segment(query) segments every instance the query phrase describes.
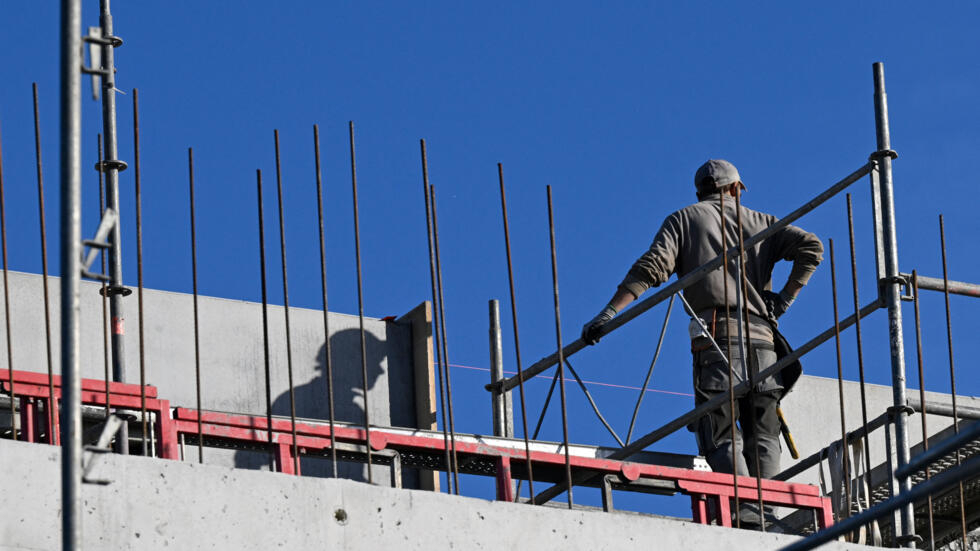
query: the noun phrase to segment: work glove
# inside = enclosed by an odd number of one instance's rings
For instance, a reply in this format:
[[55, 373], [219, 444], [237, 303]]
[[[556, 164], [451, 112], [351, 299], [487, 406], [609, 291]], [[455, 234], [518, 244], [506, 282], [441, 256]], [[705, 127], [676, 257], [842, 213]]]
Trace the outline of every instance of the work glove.
[[607, 305], [603, 310], [587, 323], [583, 326], [581, 337], [584, 342], [589, 345], [593, 345], [599, 342], [602, 329], [608, 322], [614, 318], [617, 312], [611, 305]]
[[762, 291], [762, 297], [765, 303], [769, 315], [774, 319], [779, 319], [789, 308], [794, 301], [796, 297], [784, 292], [777, 293], [770, 291]]

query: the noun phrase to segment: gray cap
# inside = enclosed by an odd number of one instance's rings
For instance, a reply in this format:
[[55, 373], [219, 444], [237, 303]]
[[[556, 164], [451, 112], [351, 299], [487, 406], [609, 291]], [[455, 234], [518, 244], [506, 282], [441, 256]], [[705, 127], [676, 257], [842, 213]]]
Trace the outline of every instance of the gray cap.
[[[698, 168], [695, 177], [695, 183], [696, 189], [700, 192], [711, 192], [725, 187], [736, 182], [741, 183], [741, 178], [735, 166], [731, 163], [725, 160], [717, 159], [710, 159]], [[745, 187], [743, 182], [742, 189]]]

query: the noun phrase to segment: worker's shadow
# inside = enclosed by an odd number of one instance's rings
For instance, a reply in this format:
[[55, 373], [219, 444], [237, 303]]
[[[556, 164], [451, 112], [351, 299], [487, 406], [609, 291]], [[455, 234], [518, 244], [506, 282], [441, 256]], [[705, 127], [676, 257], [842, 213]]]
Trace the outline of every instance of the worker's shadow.
[[[334, 420], [362, 426], [364, 422], [364, 382], [361, 358], [361, 332], [357, 329], [346, 329], [334, 333], [330, 338], [333, 378]], [[326, 344], [319, 349], [313, 368], [315, 373], [314, 379], [294, 387], [295, 413], [297, 418], [315, 419], [325, 421], [329, 419], [329, 406], [327, 378]], [[384, 371], [383, 365], [386, 358], [384, 342], [365, 331], [365, 341], [368, 389], [372, 389]], [[304, 476], [332, 477], [332, 463], [326, 450], [327, 459], [303, 455], [301, 471]], [[253, 452], [236, 452], [234, 465], [239, 468], [269, 468], [269, 455]], [[367, 480], [366, 465], [345, 461], [338, 461], [338, 476], [355, 480]], [[290, 395], [288, 390], [274, 399], [271, 410], [273, 415], [290, 418]], [[372, 424], [378, 424], [379, 419], [371, 419]], [[371, 410], [379, 411], [375, 405]]]

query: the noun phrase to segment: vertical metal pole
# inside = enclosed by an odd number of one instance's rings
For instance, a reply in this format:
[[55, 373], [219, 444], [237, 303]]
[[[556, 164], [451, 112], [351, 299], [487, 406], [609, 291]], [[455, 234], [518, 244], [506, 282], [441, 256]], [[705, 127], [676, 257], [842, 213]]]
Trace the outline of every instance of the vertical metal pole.
[[262, 306], [263, 347], [266, 405], [267, 436], [271, 457], [271, 469], [275, 471], [277, 454], [273, 442], [273, 427], [272, 412], [270, 354], [269, 345], [268, 309], [264, 224], [264, 217], [262, 183], [262, 170], [256, 169], [257, 183], [257, 196], [260, 262], [260, 271]]
[[203, 463], [203, 426], [201, 417], [202, 413], [201, 368], [200, 362], [199, 329], [197, 273], [196, 249], [195, 203], [194, 192], [194, 178], [193, 149], [188, 147], [189, 191], [190, 219], [192, 266], [193, 303], [194, 350], [195, 360], [195, 379], [198, 439], [199, 463]]
[[456, 448], [451, 378], [449, 367], [448, 344], [445, 314], [445, 306], [442, 277], [437, 213], [435, 191], [434, 186], [430, 185], [429, 190], [429, 197], [431, 202], [433, 234], [433, 241], [435, 253], [436, 270], [440, 317], [441, 342], [443, 352], [442, 356], [443, 360], [449, 421], [450, 441], [455, 494], [459, 496], [459, 479], [458, 475], [459, 467]]
[[558, 360], [558, 375], [560, 391], [563, 439], [563, 444], [565, 459], [565, 466], [567, 489], [567, 500], [569, 509], [573, 508], [573, 483], [570, 462], [569, 440], [564, 373], [564, 360], [561, 327], [556, 245], [554, 215], [551, 186], [546, 186], [548, 205], [550, 242], [551, 250], [551, 262], [553, 281], [553, 289]]
[[61, 0], [60, 95], [60, 184], [61, 191], [60, 222], [61, 243], [60, 248], [61, 352], [62, 400], [65, 417], [62, 425], [62, 548], [67, 551], [81, 548], [81, 501], [80, 497], [82, 452], [81, 441], [79, 335], [79, 291], [81, 275], [81, 207], [80, 187], [81, 77], [80, 0]]
[[148, 440], [148, 428], [146, 402], [146, 372], [145, 349], [144, 318], [143, 273], [142, 238], [142, 227], [140, 151], [140, 141], [138, 107], [138, 89], [133, 88], [133, 98], [134, 164], [137, 252], [138, 298], [138, 321], [140, 388], [142, 441], [143, 455], [149, 455]]
[[837, 297], [836, 268], [835, 261], [835, 252], [833, 239], [829, 239], [829, 246], [831, 267], [832, 299], [834, 318], [834, 331], [838, 381], [839, 399], [843, 470], [844, 480], [845, 508], [841, 519], [849, 517], [852, 502], [851, 489], [850, 462], [850, 453], [847, 438], [844, 389], [843, 380], [839, 322], [839, 315]]
[[[736, 418], [734, 386], [734, 368], [732, 363], [731, 344], [731, 315], [729, 285], [729, 274], [728, 243], [727, 239], [728, 231], [727, 217], [725, 203], [725, 189], [720, 194], [720, 218], [722, 239], [723, 277], [725, 284], [724, 290], [726, 334], [726, 354], [728, 366], [729, 394], [729, 403], [731, 424], [730, 431], [730, 436], [732, 443], [732, 459], [733, 489], [734, 495], [733, 506], [735, 513], [735, 528], [741, 528], [741, 520], [739, 498], [738, 469], [738, 454]], [[741, 327], [741, 320], [737, 320], [737, 324]], [[739, 288], [736, 281], [736, 290], [741, 289]]]
[[51, 337], [47, 255], [46, 236], [46, 224], [40, 138], [38, 90], [36, 81], [32, 86], [33, 92], [35, 143], [37, 183], [42, 265], [42, 277], [46, 346], [46, 356], [48, 372], [48, 387], [49, 392], [47, 408], [48, 436], [50, 444], [58, 444], [58, 436], [55, 432], [57, 412], [57, 400], [54, 393], [53, 372], [53, 362], [51, 346]]
[[[489, 328], [491, 383], [504, 379], [502, 353], [502, 338], [500, 322], [499, 301], [493, 298], [489, 303]], [[513, 437], [513, 414], [511, 394], [494, 390], [492, 394], [493, 426], [495, 436]]]
[[[104, 415], [107, 420], [111, 413], [111, 395], [109, 383], [112, 379], [111, 374], [111, 341], [109, 323], [109, 310], [108, 305], [110, 292], [107, 284], [103, 279], [100, 289], [102, 312], [102, 323], [103, 369], [105, 402]], [[100, 220], [105, 215], [105, 174], [102, 169], [104, 160], [102, 134], [98, 134], [97, 143], [99, 174], [99, 200]], [[106, 253], [104, 249], [100, 252], [101, 274], [106, 274]], [[121, 440], [116, 443], [117, 447], [122, 445]]]
[[[957, 397], [952, 336], [949, 294], [949, 286], [943, 214], [939, 216], [943, 273], [943, 277], [948, 350], [954, 434], [959, 434], [959, 423], [957, 403]], [[958, 485], [961, 522], [961, 532], [963, 549], [968, 549], [964, 491], [963, 484], [961, 480]], [[960, 450], [958, 447], [955, 454], [957, 467], [961, 464]]]
[[[100, 0], [102, 37], [109, 40], [102, 46], [102, 104], [105, 151], [105, 159], [99, 168], [105, 172], [107, 189], [105, 205], [120, 214], [120, 207], [118, 181], [118, 171], [126, 165], [118, 160], [116, 128], [115, 71], [114, 60], [113, 25], [110, 10], [110, 0]], [[109, 272], [110, 282], [108, 289], [110, 306], [113, 380], [121, 382], [125, 381], [124, 313], [122, 298], [131, 293], [123, 287], [122, 260], [121, 222], [117, 221], [110, 232], [109, 241]], [[128, 423], [124, 423], [117, 434], [117, 453], [128, 454]]]
[[[502, 215], [504, 226], [505, 247], [507, 260], [512, 317], [517, 372], [519, 379], [519, 395], [522, 418], [522, 428], [525, 446], [525, 456], [528, 473], [530, 503], [534, 505], [533, 472], [530, 450], [525, 395], [518, 326], [516, 307], [516, 299], [509, 231], [509, 217], [508, 217], [502, 164], [498, 162], [498, 175], [501, 197]], [[519, 498], [519, 483], [518, 489], [515, 493], [515, 500]]]
[[285, 323], [285, 341], [287, 361], [288, 388], [290, 401], [290, 423], [292, 442], [292, 455], [294, 466], [294, 474], [300, 475], [299, 452], [297, 442], [295, 398], [292, 363], [288, 289], [286, 246], [284, 227], [283, 189], [282, 185], [279, 140], [278, 130], [274, 130], [275, 154], [277, 186], [281, 261], [283, 284], [284, 315]]
[[440, 320], [435, 255], [433, 240], [433, 232], [431, 215], [432, 203], [429, 196], [429, 188], [425, 139], [421, 139], [420, 143], [427, 230], [427, 238], [429, 257], [433, 315], [433, 341], [436, 357], [436, 371], [438, 380], [444, 442], [447, 493], [452, 493], [453, 489], [452, 480], [452, 462], [450, 452], [449, 427], [447, 415], [445, 378], [443, 371], [448, 369], [442, 357], [442, 350], [440, 346]]
[[[894, 154], [891, 150], [883, 65], [879, 62], [873, 65], [875, 93], [875, 110], [877, 151], [874, 155], [878, 165], [880, 176], [880, 192], [882, 211], [885, 278], [880, 283], [884, 296], [884, 303], [888, 309], [890, 353], [891, 359], [895, 434], [896, 438], [897, 468], [901, 468], [908, 463], [910, 454], [907, 428], [905, 359], [901, 304], [901, 283], [898, 261], [897, 236], [894, 205], [894, 191], [892, 173], [892, 159]], [[914, 505], [908, 504], [900, 509], [901, 531], [897, 539], [904, 547], [915, 547]], [[897, 480], [900, 493], [911, 489], [910, 479]]]
[[367, 463], [368, 482], [373, 484], [370, 438], [369, 389], [368, 380], [364, 320], [363, 295], [359, 229], [359, 219], [355, 152], [354, 129], [353, 121], [349, 121], [349, 132], [354, 222], [358, 293], [358, 298], [362, 376], [362, 383], [364, 403], [364, 418], [365, 444]]
[[2, 150], [0, 150], [0, 242], [2, 242], [3, 281], [6, 339], [8, 374], [11, 386], [10, 398], [11, 434], [12, 439], [16, 440], [17, 434], [17, 417], [15, 411], [15, 405], [16, 401], [12, 352], [9, 288], [9, 279], [7, 257], [6, 222], [2, 166]]
[[329, 424], [331, 437], [331, 453], [332, 475], [335, 479], [338, 475], [335, 429], [335, 414], [333, 384], [333, 371], [330, 338], [328, 304], [324, 228], [322, 183], [318, 124], [313, 126], [314, 134], [314, 144], [319, 235], [322, 301], [323, 311], [325, 363], [328, 401]]
[[[927, 412], [925, 395], [924, 366], [922, 347], [921, 322], [920, 317], [917, 271], [913, 269], [912, 276], [913, 301], [914, 307], [917, 361], [919, 380], [919, 393], [921, 409], [922, 444], [924, 453], [929, 450], [927, 419]], [[927, 506], [929, 526], [929, 535], [930, 551], [935, 551], [935, 537], [932, 494], [927, 496]], [[928, 466], [925, 470], [926, 481], [932, 478]]]

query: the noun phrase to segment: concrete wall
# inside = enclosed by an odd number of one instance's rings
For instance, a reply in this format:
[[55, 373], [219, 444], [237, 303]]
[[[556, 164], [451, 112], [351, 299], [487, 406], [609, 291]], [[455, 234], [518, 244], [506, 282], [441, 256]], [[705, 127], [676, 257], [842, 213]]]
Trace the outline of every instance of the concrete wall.
[[[794, 541], [796, 537], [722, 528], [628, 514], [576, 511], [480, 500], [430, 492], [384, 488], [347, 480], [319, 479], [139, 457], [103, 456], [99, 459], [92, 476], [114, 479], [108, 486], [83, 485], [82, 495], [84, 502], [82, 549], [213, 549], [218, 550], [341, 549], [352, 551], [386, 549], [420, 550], [539, 549], [583, 550], [652, 548], [678, 550], [750, 550], [779, 549]], [[4, 468], [0, 470], [0, 485], [8, 496], [19, 497], [0, 501], [0, 550], [60, 550], [60, 448], [2, 440], [0, 446]], [[834, 542], [820, 548], [828, 550], [867, 549], [859, 546]]]
[[[265, 378], [261, 304], [199, 296], [199, 320], [202, 408], [214, 410], [264, 415], [266, 411]], [[178, 406], [196, 408], [195, 363], [192, 295], [154, 290], [144, 290], [146, 380], [158, 388], [160, 396]], [[418, 427], [411, 324], [365, 319], [371, 424], [385, 426]], [[290, 307], [291, 354], [297, 417], [327, 419], [328, 411], [322, 311]], [[10, 272], [12, 351], [14, 369], [47, 372], [41, 276]], [[359, 317], [331, 312], [329, 319], [334, 376], [335, 413], [338, 420], [363, 423], [363, 404]], [[103, 379], [105, 358], [102, 305], [98, 284], [83, 281], [81, 294], [82, 328], [81, 360], [83, 377]], [[284, 313], [282, 306], [269, 307], [269, 333], [272, 409], [274, 415], [290, 415]], [[139, 382], [137, 297], [135, 293], [126, 299], [126, 382]], [[268, 465], [268, 454], [206, 449], [205, 462], [259, 468]], [[59, 278], [50, 278], [48, 285], [51, 302], [52, 351], [55, 373], [60, 372], [59, 311]], [[304, 460], [303, 474], [327, 473], [329, 466], [324, 460]], [[347, 476], [359, 477], [362, 467], [348, 464]], [[0, 367], [7, 367], [7, 348], [0, 345]]]

